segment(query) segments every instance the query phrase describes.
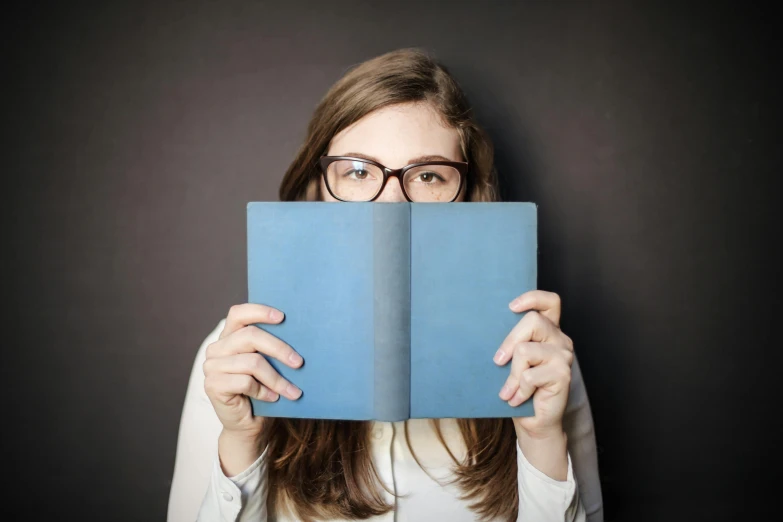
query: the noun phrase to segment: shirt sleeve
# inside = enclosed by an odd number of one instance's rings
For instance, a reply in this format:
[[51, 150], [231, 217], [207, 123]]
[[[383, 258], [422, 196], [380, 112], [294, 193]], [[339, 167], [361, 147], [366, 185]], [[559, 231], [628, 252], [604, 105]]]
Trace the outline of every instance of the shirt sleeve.
[[167, 518], [168, 522], [192, 522], [197, 519], [199, 508], [209, 485], [215, 459], [217, 459], [217, 443], [222, 426], [204, 390], [204, 381], [203, 366], [207, 346], [218, 340], [226, 321], [220, 321], [216, 328], [205, 338], [197, 353], [192, 369], [186, 393], [179, 429], [173, 477], [170, 492]]
[[574, 477], [571, 456], [568, 456], [568, 469], [566, 481], [558, 481], [548, 476], [530, 464], [517, 444], [519, 501], [518, 522], [556, 522], [586, 522], [586, 514], [580, 498], [576, 481]]
[[243, 522], [247, 521], [262, 522], [267, 521], [266, 451], [248, 469], [233, 477], [226, 477], [216, 455], [212, 468], [211, 478], [199, 512], [197, 522]]
[[568, 438], [568, 450], [573, 462], [574, 471], [581, 501], [584, 506], [588, 522], [603, 522], [603, 507], [601, 486], [599, 476], [596, 442], [592, 414], [585, 386], [577, 358], [575, 358], [572, 367], [572, 376], [568, 402], [563, 420], [563, 426]]

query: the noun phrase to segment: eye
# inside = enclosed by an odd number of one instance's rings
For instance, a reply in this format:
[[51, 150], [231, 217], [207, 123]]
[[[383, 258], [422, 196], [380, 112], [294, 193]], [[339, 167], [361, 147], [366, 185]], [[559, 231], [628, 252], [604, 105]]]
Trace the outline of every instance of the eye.
[[349, 177], [358, 180], [364, 180], [368, 177], [369, 173], [367, 170], [361, 169], [354, 169], [345, 174]]
[[426, 172], [422, 172], [417, 175], [417, 179], [423, 183], [430, 184], [435, 183], [439, 181], [443, 181], [443, 178], [439, 176], [433, 172], [430, 171]]

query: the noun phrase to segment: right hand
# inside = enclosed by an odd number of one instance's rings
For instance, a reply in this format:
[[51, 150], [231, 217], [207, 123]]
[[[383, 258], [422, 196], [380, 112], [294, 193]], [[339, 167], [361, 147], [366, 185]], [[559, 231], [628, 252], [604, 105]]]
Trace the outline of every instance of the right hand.
[[260, 434], [263, 418], [253, 416], [249, 397], [269, 402], [276, 402], [281, 395], [291, 400], [297, 400], [303, 392], [280, 375], [262, 355], [267, 355], [292, 368], [299, 368], [303, 362], [302, 357], [284, 342], [256, 326], [255, 323], [276, 324], [283, 320], [284, 314], [276, 309], [263, 305], [246, 303], [232, 306], [227, 316], [224, 328], [218, 340], [207, 347], [203, 369], [205, 376], [205, 390], [219, 419], [223, 425], [223, 432], [252, 436]]

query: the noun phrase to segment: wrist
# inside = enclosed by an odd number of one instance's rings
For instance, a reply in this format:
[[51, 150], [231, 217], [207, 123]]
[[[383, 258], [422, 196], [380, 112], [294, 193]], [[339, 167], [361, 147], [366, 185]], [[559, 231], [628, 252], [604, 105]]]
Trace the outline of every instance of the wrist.
[[260, 438], [260, 432], [256, 430], [232, 430], [223, 428], [218, 438], [240, 444], [251, 444], [259, 442]]
[[523, 429], [517, 428], [517, 434], [518, 446], [529, 463], [554, 480], [563, 481], [567, 480], [568, 464], [567, 435], [562, 429], [530, 433]]
[[224, 474], [228, 477], [236, 476], [251, 466], [258, 458], [261, 454], [260, 443], [260, 433], [241, 431], [233, 431], [224, 429], [221, 433], [218, 440], [218, 451], [219, 461]]
[[545, 434], [540, 433], [530, 434], [521, 429], [517, 434], [517, 438], [521, 449], [525, 451], [529, 450], [537, 452], [544, 452], [553, 454], [558, 453], [567, 454], [567, 434], [562, 430]]
[[562, 424], [559, 424], [545, 428], [537, 429], [526, 429], [516, 422], [514, 424], [518, 438], [533, 441], [558, 441], [567, 437]]

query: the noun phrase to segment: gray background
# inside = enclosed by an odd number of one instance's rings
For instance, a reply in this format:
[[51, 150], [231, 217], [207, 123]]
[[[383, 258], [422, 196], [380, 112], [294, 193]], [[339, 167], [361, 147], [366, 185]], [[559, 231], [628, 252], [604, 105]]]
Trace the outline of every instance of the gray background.
[[321, 96], [351, 65], [400, 46], [423, 46], [448, 65], [471, 97], [478, 117], [494, 138], [507, 199], [536, 201], [540, 206], [541, 286], [564, 296], [563, 329], [575, 339], [595, 416], [607, 520], [729, 520], [759, 512], [778, 491], [769, 473], [779, 469], [780, 417], [772, 406], [780, 364], [778, 276], [781, 259], [773, 176], [780, 173], [777, 40], [770, 13], [741, 5], [599, 2], [189, 2], [28, 4], [5, 17], [4, 76], [4, 243], [5, 359], [1, 365], [10, 441], [3, 444], [5, 473], [13, 482], [1, 512], [58, 518], [83, 510], [82, 520], [162, 520], [165, 515], [181, 405], [196, 348], [232, 304], [246, 301], [245, 202], [274, 199], [282, 175], [303, 137], [308, 118]]

